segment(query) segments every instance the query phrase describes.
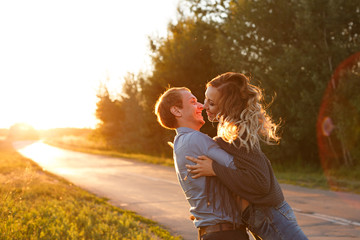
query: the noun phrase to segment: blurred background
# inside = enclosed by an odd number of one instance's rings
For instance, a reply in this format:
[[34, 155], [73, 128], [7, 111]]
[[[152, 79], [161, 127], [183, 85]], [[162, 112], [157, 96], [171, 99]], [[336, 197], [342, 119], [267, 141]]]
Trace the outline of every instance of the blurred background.
[[[219, 74], [229, 71], [240, 72], [249, 76], [252, 83], [265, 90], [264, 103], [274, 120], [281, 123], [280, 134], [282, 138], [279, 145], [263, 148], [278, 169], [294, 169], [298, 171], [323, 171], [327, 176], [334, 175], [360, 180], [360, 149], [358, 145], [360, 138], [360, 1], [303, 0], [299, 1], [279, 0], [258, 1], [254, 0], [181, 0], [159, 0], [155, 1], [22, 1], [0, 2], [0, 57], [1, 105], [0, 133], [4, 139], [35, 139], [50, 137], [62, 143], [101, 149], [108, 149], [132, 153], [141, 153], [170, 158], [173, 150], [165, 143], [172, 140], [175, 133], [164, 129], [157, 123], [153, 110], [156, 99], [167, 87], [186, 86], [202, 102], [206, 83]], [[216, 136], [216, 126], [208, 122], [201, 130], [211, 136]]]

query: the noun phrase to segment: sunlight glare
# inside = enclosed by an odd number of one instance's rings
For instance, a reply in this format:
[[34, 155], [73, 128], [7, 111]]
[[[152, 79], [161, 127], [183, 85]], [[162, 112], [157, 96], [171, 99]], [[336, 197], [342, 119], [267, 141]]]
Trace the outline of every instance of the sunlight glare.
[[114, 88], [119, 88], [127, 72], [136, 72], [149, 68], [150, 60], [148, 49], [148, 35], [165, 35], [168, 22], [175, 17], [177, 0], [131, 1], [74, 1], [66, 0], [58, 2], [42, 0], [26, 1], [0, 1], [0, 30], [2, 34], [0, 41], [0, 84], [0, 107], [2, 111], [0, 122], [0, 128], [8, 128], [16, 122], [24, 122], [33, 126], [37, 129], [43, 129], [59, 127], [78, 127], [95, 128], [97, 122], [95, 115], [97, 99], [96, 95], [101, 81], [109, 78]]
[[[62, 154], [61, 150], [53, 147], [43, 147], [44, 143], [37, 142], [33, 142], [37, 144], [34, 144], [28, 143], [21, 147], [14, 146], [18, 149], [19, 153], [25, 156], [36, 156], [36, 162], [46, 170], [46, 169], [51, 167], [52, 168], [56, 167], [57, 163], [57, 157]], [[20, 144], [24, 142], [30, 142], [28, 141], [21, 141], [16, 144]], [[30, 147], [28, 146], [33, 145]]]

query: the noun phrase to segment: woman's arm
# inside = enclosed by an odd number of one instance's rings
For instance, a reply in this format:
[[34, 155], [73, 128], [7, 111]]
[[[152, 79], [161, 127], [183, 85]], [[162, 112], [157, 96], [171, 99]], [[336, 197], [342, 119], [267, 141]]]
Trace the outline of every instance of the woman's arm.
[[[241, 168], [233, 169], [222, 165], [205, 156], [201, 156], [197, 159], [192, 157], [185, 157], [189, 160], [197, 164], [195, 165], [186, 165], [186, 166], [192, 175], [192, 178], [198, 178], [202, 176], [216, 176], [230, 189], [235, 193], [241, 196], [252, 194], [253, 195], [260, 195], [267, 194], [269, 190], [270, 186], [269, 176], [268, 178], [267, 174], [269, 169], [257, 168], [260, 166], [253, 166], [249, 164], [244, 164], [244, 161], [242, 161], [243, 166]], [[236, 162], [239, 159], [235, 159]]]
[[203, 176], [216, 176], [215, 172], [213, 171], [212, 164], [213, 160], [209, 158], [206, 156], [199, 156], [198, 159], [194, 158], [195, 157], [186, 156], [186, 160], [187, 159], [197, 164], [195, 165], [186, 165], [187, 168], [190, 173], [193, 174], [191, 178], [196, 179]]

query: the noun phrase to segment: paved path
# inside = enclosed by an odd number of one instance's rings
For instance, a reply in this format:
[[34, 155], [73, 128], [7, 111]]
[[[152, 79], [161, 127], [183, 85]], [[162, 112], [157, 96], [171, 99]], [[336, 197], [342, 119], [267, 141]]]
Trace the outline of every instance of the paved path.
[[[196, 239], [197, 232], [189, 218], [189, 206], [178, 184], [173, 168], [143, 163], [125, 159], [100, 156], [69, 151], [49, 146], [40, 142], [14, 142], [14, 147], [23, 155], [32, 159], [46, 170], [61, 176], [96, 195], [109, 198], [111, 203], [122, 208], [132, 210], [145, 217], [155, 220], [164, 226], [172, 233], [183, 236], [185, 240]], [[300, 225], [310, 239], [319, 240], [333, 240], [360, 239], [360, 195], [309, 189], [290, 185], [282, 185], [286, 199], [294, 209]]]

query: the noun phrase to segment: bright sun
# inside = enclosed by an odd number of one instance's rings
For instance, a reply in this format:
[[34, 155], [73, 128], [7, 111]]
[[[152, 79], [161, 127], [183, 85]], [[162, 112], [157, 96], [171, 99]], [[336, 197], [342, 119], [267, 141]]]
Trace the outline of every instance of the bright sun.
[[43, 129], [59, 127], [86, 127], [94, 128], [97, 122], [95, 115], [97, 98], [96, 94], [101, 82], [109, 78], [109, 82], [115, 90], [121, 88], [122, 78], [129, 72], [136, 72], [148, 68], [150, 60], [148, 49], [148, 35], [165, 35], [167, 24], [175, 17], [178, 0], [130, 1], [74, 1], [66, 0], [57, 2], [43, 0], [23, 1], [0, 1], [0, 28], [2, 35], [0, 42], [0, 107], [1, 111], [0, 128], [8, 128], [15, 123], [24, 122], [38, 129]]
[[14, 121], [27, 123], [37, 129], [44, 129], [60, 127], [79, 127], [94, 128], [96, 125], [95, 111], [96, 107], [96, 91], [91, 89], [84, 90], [84, 92], [75, 92], [76, 88], [67, 87], [61, 84], [55, 88], [57, 89], [48, 87], [43, 89], [43, 91], [31, 90], [32, 86], [24, 89], [29, 89], [29, 91], [20, 91], [19, 89], [15, 90], [15, 95], [10, 104], [4, 104], [3, 112], [11, 113], [6, 117], [2, 118], [1, 122], [7, 124], [9, 126], [15, 123]]

